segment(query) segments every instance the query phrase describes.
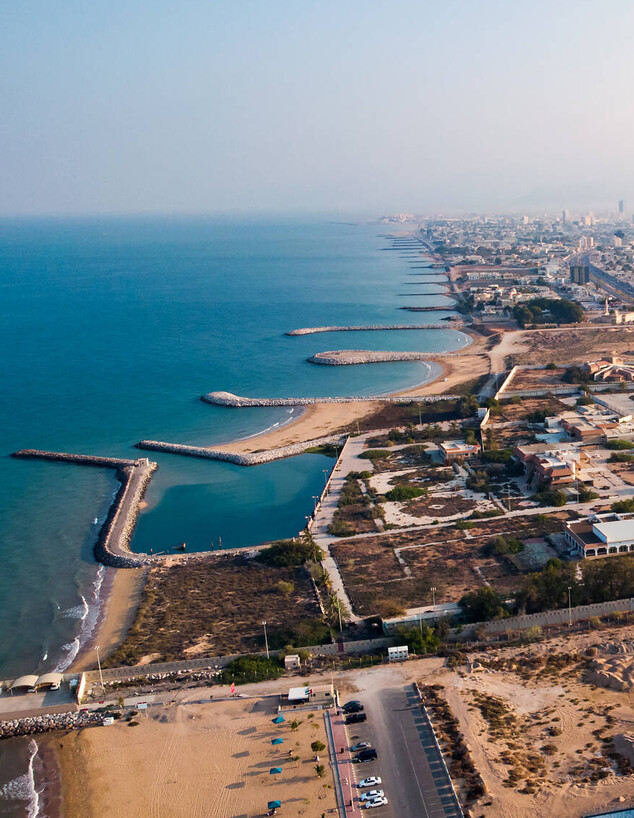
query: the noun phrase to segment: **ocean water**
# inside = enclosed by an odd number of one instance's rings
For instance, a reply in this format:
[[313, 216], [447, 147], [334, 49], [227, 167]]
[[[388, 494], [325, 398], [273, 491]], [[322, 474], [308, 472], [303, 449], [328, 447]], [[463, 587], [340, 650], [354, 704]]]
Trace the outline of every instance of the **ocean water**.
[[[284, 331], [303, 326], [360, 324], [435, 323], [451, 312], [411, 313], [399, 306], [451, 305], [438, 276], [414, 278], [408, 252], [385, 252], [384, 226], [309, 220], [253, 220], [184, 218], [91, 219], [81, 220], [0, 220], [0, 375], [3, 399], [0, 405], [0, 604], [0, 677], [67, 667], [81, 642], [89, 637], [100, 606], [102, 573], [91, 557], [94, 540], [117, 486], [112, 474], [105, 470], [10, 459], [9, 453], [23, 447], [136, 457], [134, 443], [145, 437], [187, 443], [219, 444], [290, 420], [297, 408], [231, 409], [202, 404], [200, 394], [219, 389], [250, 396], [373, 395], [420, 382], [429, 375], [426, 364], [410, 362], [334, 368], [309, 364], [305, 359], [316, 352], [339, 348], [438, 351], [460, 349], [466, 337], [456, 330], [338, 333], [286, 338]], [[186, 541], [190, 550], [249, 545], [299, 532], [333, 460], [312, 454], [251, 468], [158, 454], [159, 469], [147, 494], [148, 508], [141, 514], [133, 543], [136, 550], [164, 550]]]

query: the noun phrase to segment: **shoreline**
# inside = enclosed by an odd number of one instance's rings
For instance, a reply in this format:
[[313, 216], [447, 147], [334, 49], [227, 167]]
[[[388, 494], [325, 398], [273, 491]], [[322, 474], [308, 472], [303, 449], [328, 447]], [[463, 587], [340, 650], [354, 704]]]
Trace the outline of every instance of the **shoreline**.
[[[247, 454], [290, 445], [335, 433], [344, 427], [375, 413], [382, 405], [380, 400], [373, 401], [346, 403], [315, 403], [305, 406], [301, 415], [285, 424], [283, 428], [263, 432], [250, 437], [219, 444], [213, 447], [232, 454]], [[485, 339], [480, 335], [460, 329], [468, 337], [470, 342], [448, 357], [432, 357], [421, 363], [432, 364], [438, 368], [438, 372], [426, 380], [399, 390], [389, 392], [383, 397], [420, 396], [449, 393], [458, 385], [490, 371], [490, 363], [485, 348]]]
[[104, 660], [113, 652], [124, 639], [134, 620], [147, 574], [147, 568], [117, 568], [105, 567], [106, 575], [102, 584], [103, 604], [98, 619], [92, 634], [80, 649], [67, 672], [76, 673], [95, 668], [97, 664], [95, 650], [96, 646], [100, 646], [100, 660]]

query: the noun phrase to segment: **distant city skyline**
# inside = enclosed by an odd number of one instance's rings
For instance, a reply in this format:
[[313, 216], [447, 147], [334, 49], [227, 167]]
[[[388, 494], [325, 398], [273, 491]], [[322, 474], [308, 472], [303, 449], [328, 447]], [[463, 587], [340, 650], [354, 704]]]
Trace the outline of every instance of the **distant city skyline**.
[[159, 0], [150, 5], [119, 0], [88, 7], [32, 0], [5, 10], [1, 51], [3, 118], [0, 127], [0, 214], [185, 213], [253, 213], [328, 212], [351, 213], [502, 211], [617, 211], [619, 200], [634, 201], [634, 162], [629, 141], [634, 125], [634, 103], [630, 91], [634, 65], [630, 44], [634, 30], [634, 6], [624, 0], [610, 0], [600, 7], [588, 0], [511, 4], [496, 0], [384, 3], [356, 0], [297, 4], [287, 0], [242, 3]]

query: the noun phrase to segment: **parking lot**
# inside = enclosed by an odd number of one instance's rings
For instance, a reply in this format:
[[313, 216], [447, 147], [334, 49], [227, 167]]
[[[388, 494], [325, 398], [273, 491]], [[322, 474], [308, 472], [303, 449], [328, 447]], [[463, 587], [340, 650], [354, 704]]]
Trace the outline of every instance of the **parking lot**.
[[399, 682], [394, 685], [366, 690], [349, 697], [358, 700], [364, 705], [367, 721], [346, 726], [349, 747], [361, 742], [368, 742], [377, 750], [378, 758], [372, 761], [356, 764], [344, 762], [341, 766], [343, 776], [349, 770], [354, 782], [372, 776], [381, 776], [382, 784], [376, 788], [384, 790], [389, 804], [368, 810], [362, 809], [359, 795], [364, 791], [357, 788], [357, 796], [353, 803], [352, 814], [359, 813], [388, 818], [451, 818], [462, 815], [431, 731], [420, 706], [418, 696], [413, 686]]

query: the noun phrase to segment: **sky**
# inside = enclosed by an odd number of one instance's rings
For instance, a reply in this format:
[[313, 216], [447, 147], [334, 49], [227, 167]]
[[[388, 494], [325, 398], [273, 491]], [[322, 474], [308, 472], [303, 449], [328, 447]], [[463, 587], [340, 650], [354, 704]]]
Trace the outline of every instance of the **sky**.
[[0, 33], [0, 215], [171, 213], [359, 213], [493, 211], [615, 207], [621, 197], [634, 204], [634, 4], [629, 0], [391, 0], [24, 0], [3, 4]]

